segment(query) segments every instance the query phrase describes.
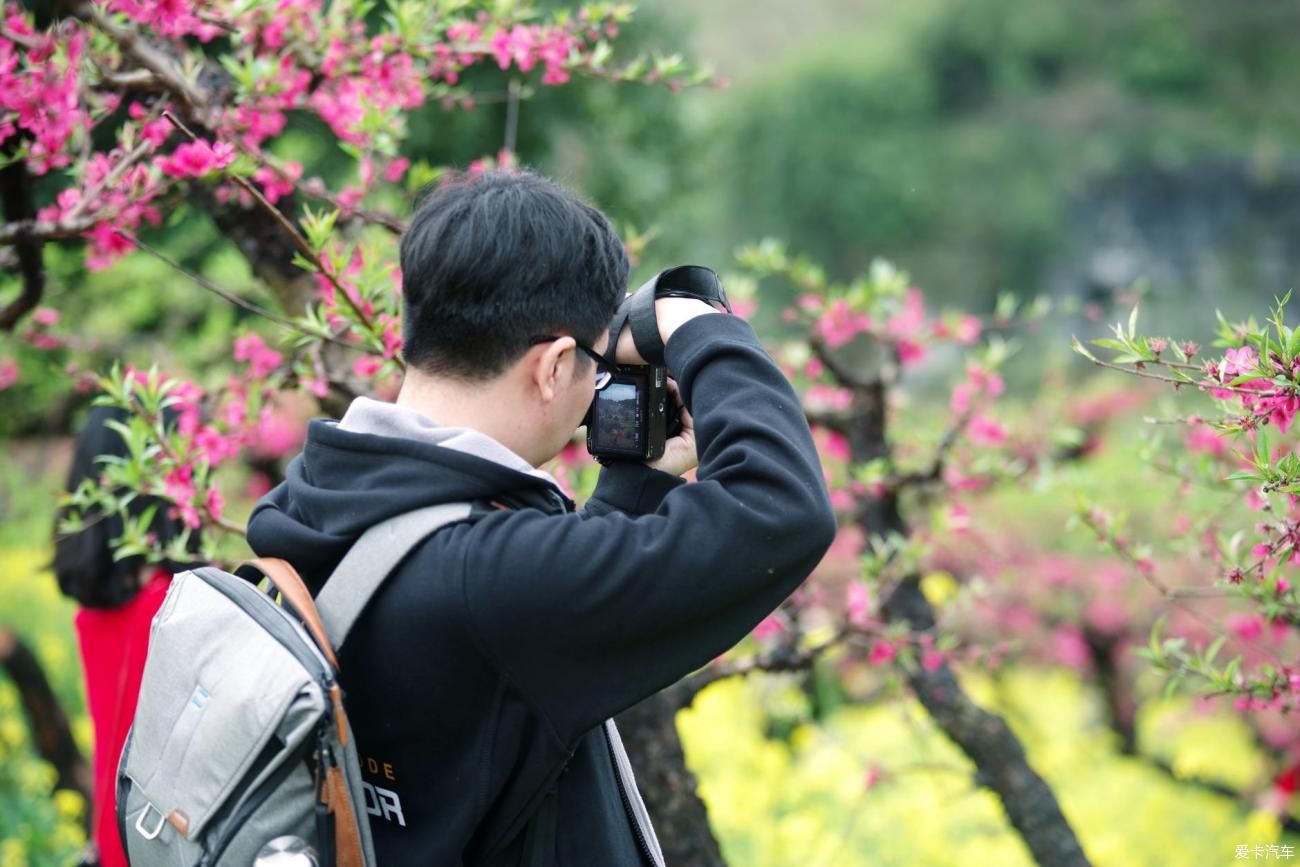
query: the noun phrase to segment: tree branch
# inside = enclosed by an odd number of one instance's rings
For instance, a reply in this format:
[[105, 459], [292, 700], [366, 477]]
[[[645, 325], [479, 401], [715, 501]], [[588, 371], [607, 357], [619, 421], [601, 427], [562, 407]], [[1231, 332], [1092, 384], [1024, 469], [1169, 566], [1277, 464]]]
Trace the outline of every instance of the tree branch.
[[[22, 288], [20, 295], [0, 311], [0, 330], [9, 331], [29, 312], [39, 304], [45, 288], [45, 275], [40, 243], [30, 239], [14, 242]], [[33, 223], [35, 214], [31, 177], [24, 162], [15, 162], [0, 170], [0, 203], [8, 225], [0, 228], [0, 233], [15, 223]]]

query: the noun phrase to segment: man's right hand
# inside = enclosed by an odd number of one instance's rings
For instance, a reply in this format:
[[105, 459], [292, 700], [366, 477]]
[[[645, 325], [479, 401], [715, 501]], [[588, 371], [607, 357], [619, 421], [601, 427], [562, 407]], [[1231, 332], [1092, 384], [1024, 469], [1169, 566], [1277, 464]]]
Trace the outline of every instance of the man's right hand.
[[[668, 297], [655, 299], [655, 315], [661, 338], [665, 346], [674, 332], [684, 323], [701, 315], [720, 312], [707, 303], [693, 298]], [[636, 350], [630, 327], [625, 327], [619, 336], [615, 354], [615, 359], [618, 364], [647, 364]]]

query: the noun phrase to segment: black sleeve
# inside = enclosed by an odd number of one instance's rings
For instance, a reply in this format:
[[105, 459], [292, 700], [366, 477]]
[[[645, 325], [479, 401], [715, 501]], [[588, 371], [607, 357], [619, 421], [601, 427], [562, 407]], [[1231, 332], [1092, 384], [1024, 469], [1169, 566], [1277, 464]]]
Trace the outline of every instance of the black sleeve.
[[[700, 461], [695, 484], [673, 483], [653, 513], [631, 514], [611, 509], [556, 516], [533, 510], [495, 513], [476, 523], [465, 539], [464, 598], [473, 624], [507, 675], [567, 737], [574, 737], [703, 665], [735, 644], [795, 589], [816, 566], [834, 538], [836, 526], [818, 457], [798, 397], [744, 320], [718, 314], [692, 319], [675, 333], [666, 348], [667, 360], [695, 422]], [[638, 472], [639, 491], [653, 499], [659, 479]]]
[[615, 511], [636, 515], [649, 514], [655, 512], [669, 492], [686, 483], [685, 479], [649, 467], [642, 463], [629, 461], [620, 461], [602, 467], [596, 487], [584, 510], [587, 514], [595, 516], [605, 515]]

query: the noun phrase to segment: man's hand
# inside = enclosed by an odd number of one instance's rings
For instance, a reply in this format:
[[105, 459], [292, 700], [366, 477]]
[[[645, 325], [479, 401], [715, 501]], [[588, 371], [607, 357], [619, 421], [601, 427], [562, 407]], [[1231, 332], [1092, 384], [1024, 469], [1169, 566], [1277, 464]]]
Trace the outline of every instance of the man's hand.
[[[701, 315], [720, 312], [706, 302], [692, 298], [669, 297], [655, 299], [655, 316], [661, 339], [665, 346], [674, 332], [684, 323]], [[625, 327], [619, 336], [615, 354], [615, 361], [619, 364], [647, 364], [636, 350], [630, 327]]]
[[681, 476], [698, 465], [698, 460], [693, 419], [680, 399], [680, 395], [676, 381], [670, 377], [667, 381], [667, 386], [674, 402], [679, 407], [682, 424], [681, 433], [665, 441], [664, 455], [652, 462], [647, 462], [647, 466], [674, 475]]

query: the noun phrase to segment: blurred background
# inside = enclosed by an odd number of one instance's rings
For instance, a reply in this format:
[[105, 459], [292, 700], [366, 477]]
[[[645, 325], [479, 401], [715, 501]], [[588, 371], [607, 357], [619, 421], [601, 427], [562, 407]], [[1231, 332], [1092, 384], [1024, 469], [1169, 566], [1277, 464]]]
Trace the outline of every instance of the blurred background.
[[[619, 38], [620, 50], [671, 49], [714, 69], [727, 84], [682, 91], [581, 79], [561, 89], [524, 86], [514, 119], [509, 118], [508, 76], [488, 63], [465, 74], [484, 97], [472, 112], [430, 104], [412, 114], [403, 156], [458, 167], [510, 145], [523, 163], [581, 190], [630, 236], [648, 235], [633, 284], [672, 264], [691, 261], [735, 273], [737, 247], [774, 237], [823, 266], [832, 280], [849, 282], [882, 256], [906, 270], [931, 306], [991, 315], [1004, 294], [1052, 299], [1056, 313], [1031, 334], [1007, 374], [1014, 417], [1029, 438], [1128, 411], [1106, 431], [1097, 461], [990, 499], [981, 516], [997, 539], [1066, 559], [1090, 589], [1075, 614], [1108, 593], [1138, 611], [1143, 604], [1096, 554], [1096, 540], [1063, 532], [1078, 496], [1129, 506], [1134, 530], [1184, 537], [1169, 503], [1208, 513], [1222, 506], [1211, 494], [1183, 500], [1178, 478], [1151, 468], [1154, 435], [1135, 409], [1173, 416], [1190, 410], [1149, 394], [1125, 402], [1068, 352], [1070, 336], [1096, 337], [1137, 302], [1156, 331], [1209, 344], [1220, 309], [1228, 319], [1261, 316], [1300, 276], [1300, 2], [1285, 0], [811, 0], [646, 0]], [[777, 679], [719, 685], [682, 716], [682, 736], [730, 864], [817, 864], [1030, 864], [992, 799], [938, 782], [961, 759], [910, 700], [875, 704], [850, 671], [836, 687]], [[1148, 684], [1135, 691], [1137, 736], [1165, 766], [1135, 763], [1119, 749], [1090, 668], [1053, 635], [1003, 678], [972, 669], [970, 691], [1006, 715], [1057, 792], [1097, 865], [1229, 864], [1236, 844], [1298, 841], [1255, 797], [1270, 784], [1269, 740], [1230, 714], [1215, 715]], [[249, 315], [188, 284], [155, 259], [133, 254], [106, 272], [87, 272], [80, 248], [47, 246], [48, 302], [73, 324], [80, 346], [59, 366], [43, 350], [14, 344], [24, 378], [0, 394], [0, 614], [35, 647], [84, 752], [90, 742], [69, 621], [72, 610], [42, 570], [70, 440], [91, 397], [69, 383], [114, 361], [219, 372]], [[13, 689], [0, 682], [0, 865], [64, 863], [80, 844], [76, 799], [36, 800], [51, 771], [35, 760]], [[185, 266], [246, 297], [271, 303], [273, 294], [202, 208], [181, 203], [152, 236]], [[317, 119], [299, 114], [272, 148], [334, 183], [353, 168]], [[961, 357], [937, 351], [910, 373], [908, 400], [920, 427], [938, 428]], [[936, 589], [973, 577], [995, 586], [1009, 567], [1005, 548], [974, 543], [933, 563]], [[756, 327], [775, 340], [792, 331], [781, 315], [797, 289], [775, 277], [757, 284]], [[280, 454], [273, 450], [229, 475], [236, 512], [275, 479]], [[884, 758], [940, 768], [934, 778], [919, 773], [878, 794], [862, 782]], [[1048, 575], [1061, 560], [1016, 560], [1017, 581]], [[1150, 621], [1134, 616], [1134, 640], [1143, 644]], [[412, 190], [390, 210], [409, 210]]]

